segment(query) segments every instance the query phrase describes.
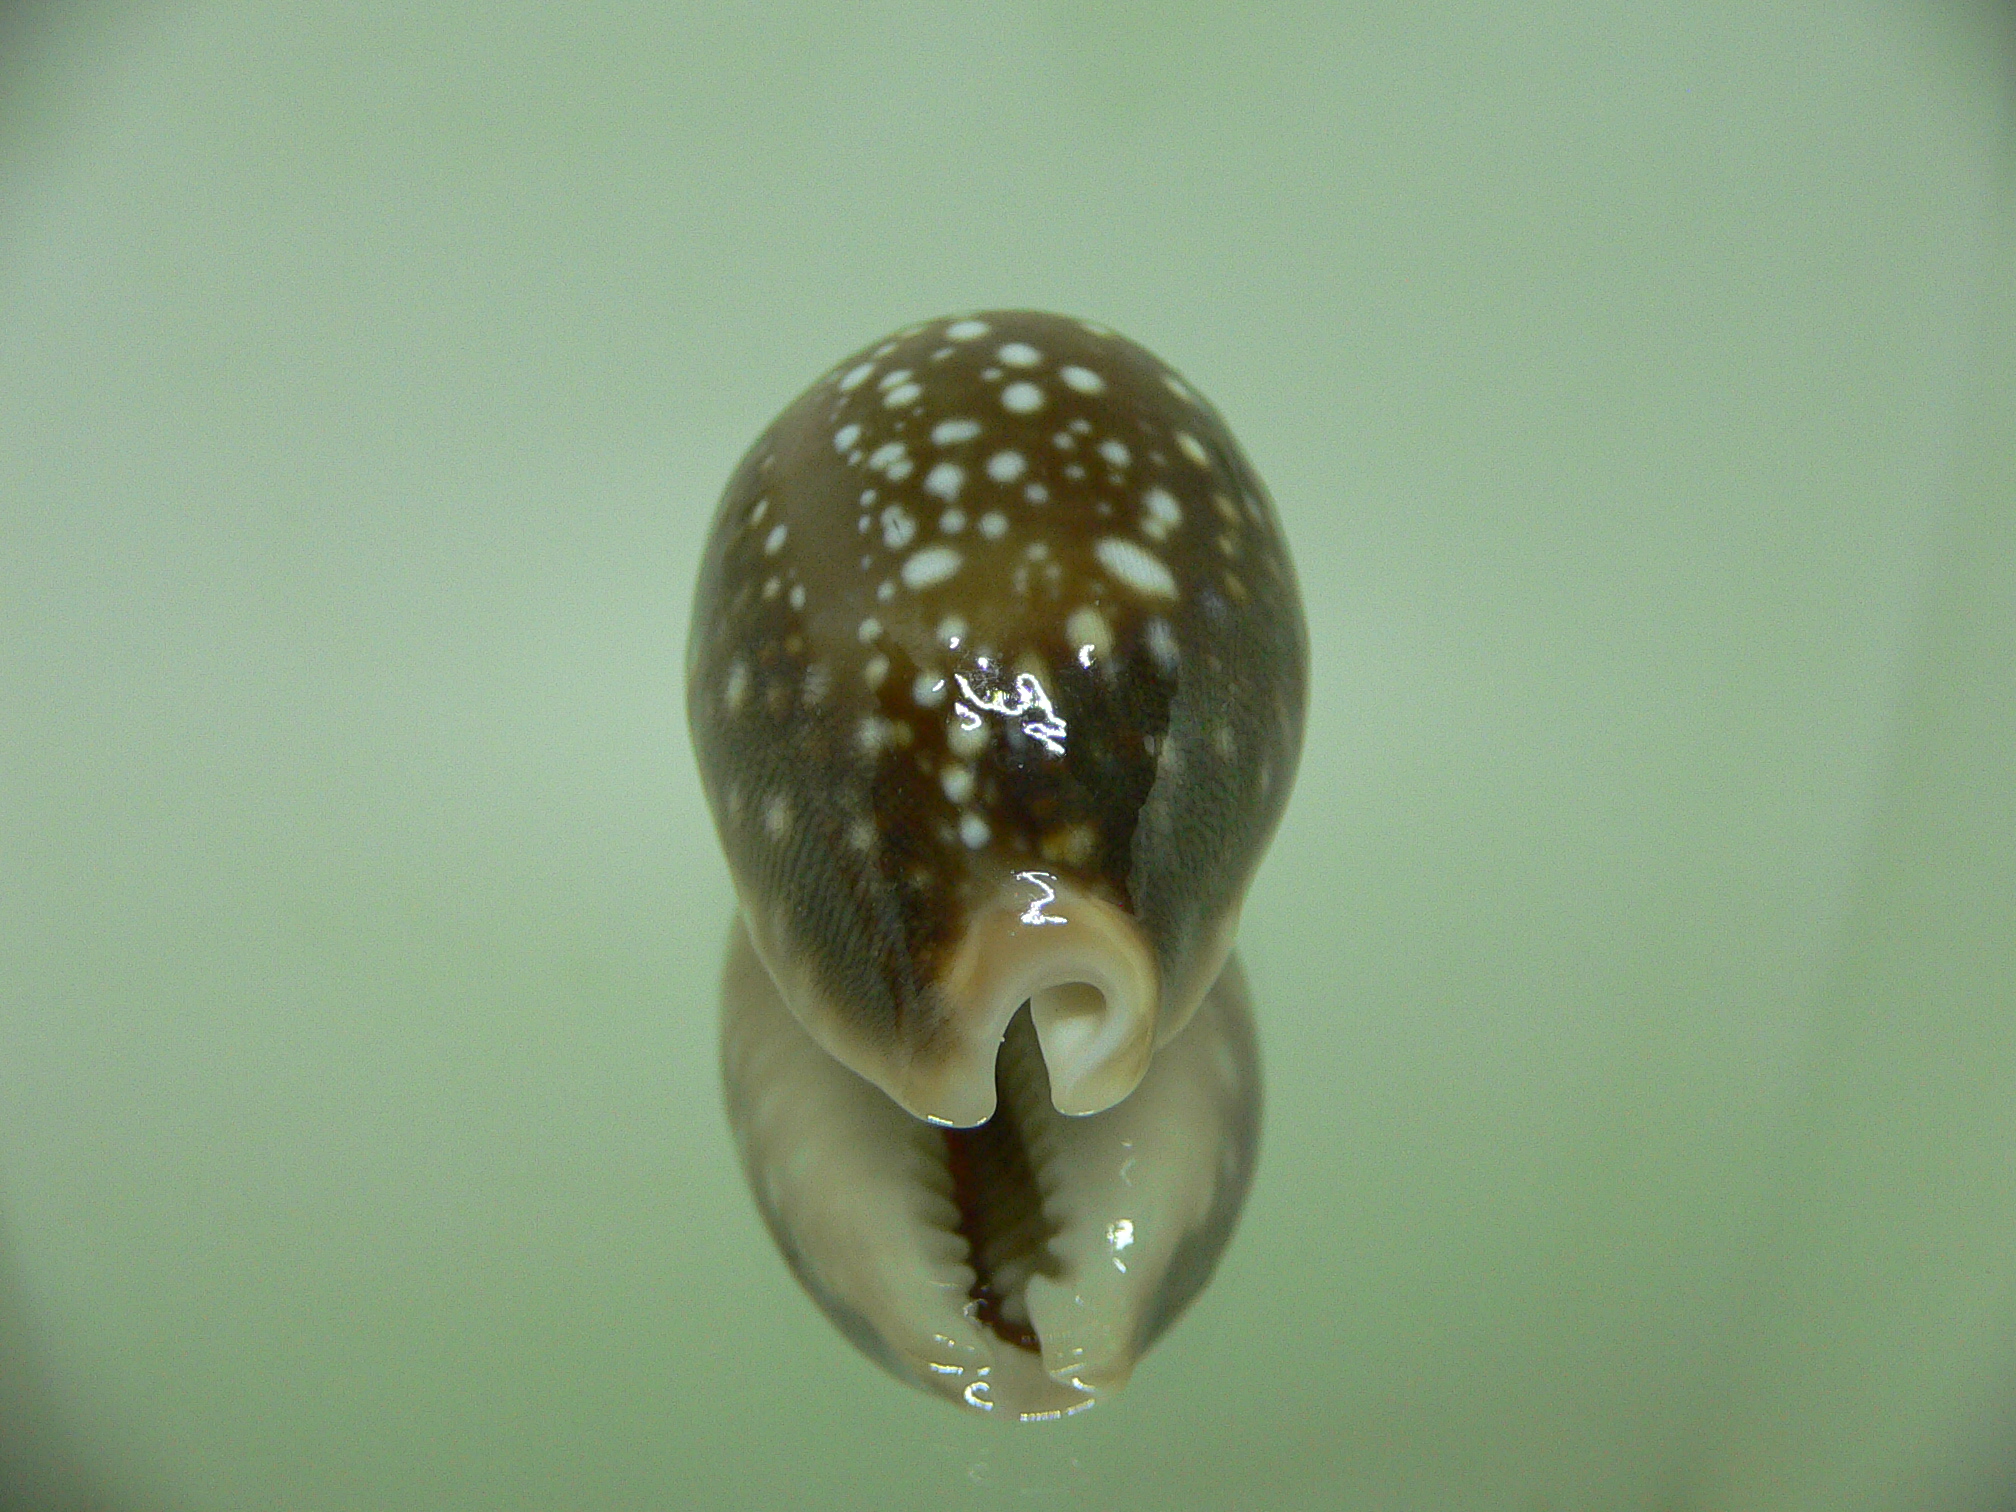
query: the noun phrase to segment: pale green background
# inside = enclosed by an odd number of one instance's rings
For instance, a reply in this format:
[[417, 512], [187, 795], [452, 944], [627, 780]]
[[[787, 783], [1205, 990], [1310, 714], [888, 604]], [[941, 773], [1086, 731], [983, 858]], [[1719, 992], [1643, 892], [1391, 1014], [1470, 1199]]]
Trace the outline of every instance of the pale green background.
[[[169, 4], [0, 17], [0, 1444], [15, 1483], [131, 1509], [887, 1507], [1618, 1509], [1973, 1505], [1983, 1475], [2016, 1485], [2016, 691], [2016, 280], [2007, 17], [1989, 5], [1057, 4], [625, 7]], [[1301, 786], [1245, 916], [1272, 1098], [1258, 1187], [1216, 1284], [1110, 1411], [1033, 1433], [965, 1420], [880, 1376], [814, 1314], [769, 1247], [734, 1168], [715, 1085], [713, 989], [731, 898], [687, 755], [679, 669], [691, 574], [716, 491], [756, 430], [831, 359], [914, 317], [1016, 303], [1098, 317], [1157, 349], [1219, 402], [1275, 492], [1307, 592], [1315, 680]]]

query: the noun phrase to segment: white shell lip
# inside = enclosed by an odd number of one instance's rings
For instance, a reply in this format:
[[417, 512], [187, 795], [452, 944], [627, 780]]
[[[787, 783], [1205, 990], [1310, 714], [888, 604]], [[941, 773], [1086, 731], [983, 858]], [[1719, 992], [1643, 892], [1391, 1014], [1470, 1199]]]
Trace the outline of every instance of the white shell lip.
[[983, 1123], [995, 1112], [995, 1058], [1009, 1022], [1024, 1002], [1029, 1003], [1058, 1112], [1077, 1117], [1097, 1113], [1121, 1101], [1139, 1085], [1154, 1052], [1161, 1001], [1159, 969], [1140, 926], [1128, 912], [1049, 874], [1019, 874], [1003, 885], [996, 898], [973, 914], [938, 984], [952, 1047], [943, 1055], [913, 1062], [892, 1093], [906, 1108], [933, 1122], [965, 1128]]
[[1097, 1115], [1062, 1117], [1032, 1088], [1015, 1099], [1048, 1233], [1044, 1264], [1018, 1287], [1037, 1351], [1009, 1344], [983, 1321], [945, 1153], [951, 1134], [917, 1119], [827, 1055], [793, 1018], [737, 923], [722, 987], [722, 1067], [730, 1121], [756, 1203], [794, 1274], [844, 1335], [890, 1372], [967, 1410], [1004, 1421], [1044, 1422], [1077, 1416], [1125, 1387], [1140, 1356], [1204, 1285], [1237, 1220], [1257, 1155], [1260, 1085], [1250, 1009], [1235, 962], [1207, 995], [1190, 1029], [1160, 1052], [1132, 1096]]
[[753, 947], [800, 1025], [829, 1055], [882, 1090], [915, 1117], [946, 1127], [979, 1127], [995, 1112], [995, 1060], [1009, 1023], [1023, 1003], [1029, 1002], [1059, 1111], [1076, 1117], [1096, 1113], [1123, 1100], [1144, 1076], [1156, 1047], [1186, 1021], [1224, 959], [1216, 952], [1210, 978], [1191, 973], [1190, 991], [1172, 1021], [1166, 1012], [1155, 955], [1139, 922], [1127, 911], [1051, 874], [1017, 873], [1002, 882], [993, 898], [971, 914], [935, 986], [938, 1014], [925, 1039], [872, 1040], [855, 1029], [849, 1015], [827, 999], [793, 946], [788, 917], [759, 908], [745, 893], [742, 912]]

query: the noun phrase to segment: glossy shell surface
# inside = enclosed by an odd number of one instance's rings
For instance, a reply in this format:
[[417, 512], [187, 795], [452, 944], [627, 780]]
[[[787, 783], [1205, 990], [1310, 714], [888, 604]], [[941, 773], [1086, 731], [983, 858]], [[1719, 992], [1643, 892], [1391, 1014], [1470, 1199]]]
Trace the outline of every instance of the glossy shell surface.
[[1225, 963], [1245, 888], [1284, 807], [1301, 742], [1307, 656], [1296, 582], [1271, 501], [1222, 419], [1182, 378], [1142, 348], [1098, 325], [1036, 312], [987, 312], [916, 325], [835, 365], [765, 430], [730, 479], [705, 552], [689, 645], [689, 715], [701, 769], [755, 949], [793, 1014], [822, 1047], [919, 1116], [950, 1125], [980, 1124], [994, 1111], [994, 1058], [1014, 1011], [1030, 1003], [1060, 1110], [1090, 1114], [1128, 1095], [1159, 1045], [1181, 1030]]

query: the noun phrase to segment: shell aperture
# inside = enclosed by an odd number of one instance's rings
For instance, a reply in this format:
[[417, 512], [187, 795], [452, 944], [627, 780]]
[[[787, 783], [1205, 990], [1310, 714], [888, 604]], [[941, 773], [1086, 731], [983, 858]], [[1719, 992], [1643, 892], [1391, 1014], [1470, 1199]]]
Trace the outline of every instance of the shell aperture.
[[912, 1117], [823, 1052], [796, 1024], [736, 921], [723, 985], [722, 1064], [730, 1120], [756, 1205], [792, 1272], [844, 1336], [896, 1377], [963, 1407], [1012, 1422], [1072, 1417], [1122, 1389], [1138, 1360], [1206, 1285], [1235, 1227], [1257, 1160], [1262, 1091], [1252, 1017], [1235, 953], [1182, 1035], [1161, 1051], [1136, 1093], [1102, 1114], [1067, 1118], [1049, 1104], [1029, 1017], [1018, 1015], [1002, 1050], [1003, 1110], [980, 1131], [942, 1130]]
[[[1112, 1389], [1150, 1336], [1169, 1266], [1135, 1265], [1131, 1303], [1078, 1304], [1117, 1330], [1083, 1372], [1061, 1356], [1066, 1314], [1042, 1303], [1063, 1243], [1085, 1128], [1185, 1106], [1183, 1071], [1158, 1069], [1186, 1041], [1255, 1112], [1218, 1111], [1170, 1134], [1150, 1164], [1222, 1196], [1228, 1152], [1257, 1127], [1258, 1062], [1230, 1074], [1234, 988], [1219, 991], [1245, 889], [1284, 807], [1300, 748], [1307, 650], [1294, 574], [1266, 492], [1217, 412], [1156, 357], [1100, 326], [1037, 312], [989, 312], [913, 326], [837, 365], [785, 410], [742, 459], [724, 494], [705, 553], [687, 652], [688, 715], [702, 775], [742, 908], [724, 999], [724, 1073], [751, 1186], [800, 1277], [857, 1342], [915, 1379], [951, 1380], [909, 1346], [901, 1308], [950, 1245], [969, 1249], [968, 1314], [997, 1345], [1044, 1362], [1025, 1390], [996, 1373], [971, 1406], [1091, 1399], [1097, 1375]], [[873, 1144], [914, 1214], [929, 1189], [959, 1217], [915, 1230], [908, 1261], [855, 1259], [846, 1284], [806, 1256], [852, 1253], [822, 1218], [771, 1183], [787, 1129], [837, 1161]], [[770, 1096], [754, 1068], [801, 1088], [806, 1106], [879, 1088], [889, 1100], [816, 1124], [754, 1116]], [[1175, 1269], [1201, 1282], [1232, 1224], [1215, 1199], [1184, 1207], [1176, 1238], [1210, 1211], [1218, 1239]], [[808, 1043], [770, 1057], [748, 1051], [749, 1026], [796, 1024]], [[929, 1179], [916, 1175], [912, 1134], [934, 1152]], [[1183, 1033], [1208, 1000], [1215, 1030]]]

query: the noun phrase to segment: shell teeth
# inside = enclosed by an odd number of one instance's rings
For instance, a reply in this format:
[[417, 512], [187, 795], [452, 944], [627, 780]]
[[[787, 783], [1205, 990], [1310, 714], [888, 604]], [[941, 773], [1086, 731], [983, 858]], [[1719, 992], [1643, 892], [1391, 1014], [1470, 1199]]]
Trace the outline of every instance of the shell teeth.
[[[739, 929], [724, 990], [722, 1059], [729, 1111], [751, 1185], [805, 1288], [857, 1343], [895, 1373], [974, 1412], [1035, 1421], [1075, 1414], [1125, 1383], [1141, 1353], [1203, 1283], [1231, 1230], [1252, 1167], [1259, 1089], [1249, 1018], [1235, 966], [1213, 990], [1192, 1027], [1162, 1049], [1142, 1085], [1120, 1105], [1088, 1118], [1060, 1115], [1050, 1093], [1047, 1054], [1030, 1017], [1013, 1016], [998, 1057], [1000, 1119], [981, 1135], [945, 1132], [919, 1121], [824, 1053], [792, 1017]], [[962, 1140], [967, 1163], [955, 1174], [951, 1151]]]

